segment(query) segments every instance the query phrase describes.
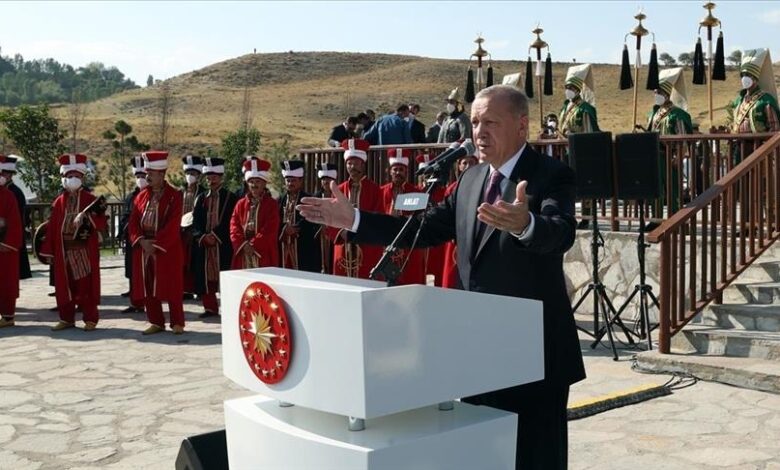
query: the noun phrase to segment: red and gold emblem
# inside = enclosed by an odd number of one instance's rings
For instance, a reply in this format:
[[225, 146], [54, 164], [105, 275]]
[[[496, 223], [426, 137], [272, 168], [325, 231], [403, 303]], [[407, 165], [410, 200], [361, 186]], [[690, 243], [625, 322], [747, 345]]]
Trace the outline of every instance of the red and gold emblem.
[[247, 287], [241, 299], [239, 317], [239, 329], [243, 350], [248, 364], [258, 378], [266, 384], [274, 384], [282, 380], [286, 374], [289, 366], [292, 344], [287, 314], [279, 297], [269, 286], [261, 282], [254, 282]]

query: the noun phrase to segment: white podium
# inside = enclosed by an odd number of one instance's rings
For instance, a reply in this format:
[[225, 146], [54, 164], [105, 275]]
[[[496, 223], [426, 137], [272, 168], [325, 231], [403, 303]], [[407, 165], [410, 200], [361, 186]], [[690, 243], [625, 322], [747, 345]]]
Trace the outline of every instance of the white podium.
[[[225, 375], [238, 384], [261, 395], [224, 402], [229, 464], [234, 469], [451, 469], [455, 468], [514, 469], [517, 416], [503, 411], [451, 401], [459, 398], [543, 379], [542, 304], [537, 301], [421, 286], [385, 287], [383, 283], [273, 268], [222, 272], [221, 277], [223, 365]], [[245, 293], [257, 281], [272, 289], [286, 314], [290, 337], [281, 339], [268, 328], [245, 327], [256, 314]], [[262, 381], [261, 369], [250, 356], [264, 347], [247, 338], [266, 334], [268, 343], [290, 359], [275, 384]], [[266, 295], [265, 307], [274, 300]]]

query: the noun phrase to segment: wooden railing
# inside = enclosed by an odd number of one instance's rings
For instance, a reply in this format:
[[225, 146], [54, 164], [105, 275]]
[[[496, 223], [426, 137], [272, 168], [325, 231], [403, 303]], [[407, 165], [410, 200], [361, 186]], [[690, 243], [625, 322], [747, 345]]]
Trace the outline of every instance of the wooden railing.
[[[780, 218], [780, 133], [776, 133], [753, 152], [750, 138], [741, 138], [727, 146], [732, 153], [723, 155], [713, 151], [714, 158], [709, 160], [710, 170], [703, 173], [709, 176], [722, 175], [712, 184], [702, 183], [704, 190], [686, 206], [672, 215], [648, 236], [648, 241], [660, 244], [660, 289], [659, 352], [669, 354], [672, 335], [677, 333], [712, 301], [721, 302], [723, 290], [731, 283], [773, 243], [780, 237], [778, 226]], [[731, 158], [748, 156], [735, 167]], [[690, 145], [682, 139], [681, 145]]]
[[[772, 132], [760, 134], [695, 134], [680, 136], [664, 136], [660, 137], [661, 157], [665, 162], [665, 179], [668, 183], [662, 188], [665, 195], [647, 206], [645, 217], [650, 221], [660, 223], [687, 203], [707, 191], [713, 183], [733, 169], [737, 157], [744, 156], [773, 136]], [[299, 158], [306, 162], [306, 179], [304, 187], [308, 191], [317, 190], [317, 166], [324, 162], [336, 163], [340, 182], [346, 178], [342, 149], [323, 148], [318, 149], [302, 149], [298, 151]], [[413, 144], [393, 146], [374, 146], [370, 149], [367, 164], [367, 175], [374, 181], [382, 183], [388, 179], [386, 153], [389, 148], [410, 148], [414, 154], [427, 151], [434, 157], [446, 149], [448, 144]], [[607, 205], [601, 205], [597, 218], [605, 222], [615, 231], [632, 224], [635, 229], [639, 218], [635, 205], [623, 203], [613, 198]], [[568, 140], [534, 140], [529, 142], [536, 150], [568, 163]], [[614, 167], [618, 166], [621, 156], [613, 151]], [[416, 163], [412, 163], [410, 173], [416, 170]]]

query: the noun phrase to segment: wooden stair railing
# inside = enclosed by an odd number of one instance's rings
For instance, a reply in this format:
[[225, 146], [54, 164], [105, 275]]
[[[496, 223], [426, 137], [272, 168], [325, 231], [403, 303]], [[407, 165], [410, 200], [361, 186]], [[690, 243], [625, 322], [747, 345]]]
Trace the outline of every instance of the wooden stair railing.
[[647, 236], [649, 243], [660, 243], [660, 285], [659, 352], [669, 354], [672, 336], [677, 333], [712, 301], [721, 302], [723, 290], [728, 286], [775, 241], [780, 237], [778, 226], [780, 219], [780, 133], [776, 133], [753, 151], [747, 139], [739, 140], [740, 144], [732, 146], [735, 157], [749, 155], [735, 166], [727, 165], [721, 177], [683, 208], [672, 215]]

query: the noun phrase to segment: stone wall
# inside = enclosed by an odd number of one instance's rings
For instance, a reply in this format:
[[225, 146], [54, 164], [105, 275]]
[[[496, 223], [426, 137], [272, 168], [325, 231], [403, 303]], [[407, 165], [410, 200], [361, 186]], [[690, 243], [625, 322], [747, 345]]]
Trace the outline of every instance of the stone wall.
[[[639, 264], [637, 250], [637, 233], [606, 232], [602, 233], [605, 246], [599, 250], [600, 264], [599, 273], [609, 297], [616, 309], [619, 309], [639, 281]], [[584, 294], [592, 278], [591, 231], [578, 230], [576, 242], [566, 254], [564, 267], [568, 291], [573, 305]], [[659, 268], [660, 246], [656, 244], [650, 244], [646, 251], [646, 283], [652, 286], [653, 292], [657, 297], [659, 293]], [[636, 298], [621, 317], [625, 318], [633, 318], [638, 308], [638, 299]], [[592, 313], [592, 300], [590, 296], [576, 313]], [[650, 310], [651, 319], [657, 318], [657, 310], [653, 306]]]

